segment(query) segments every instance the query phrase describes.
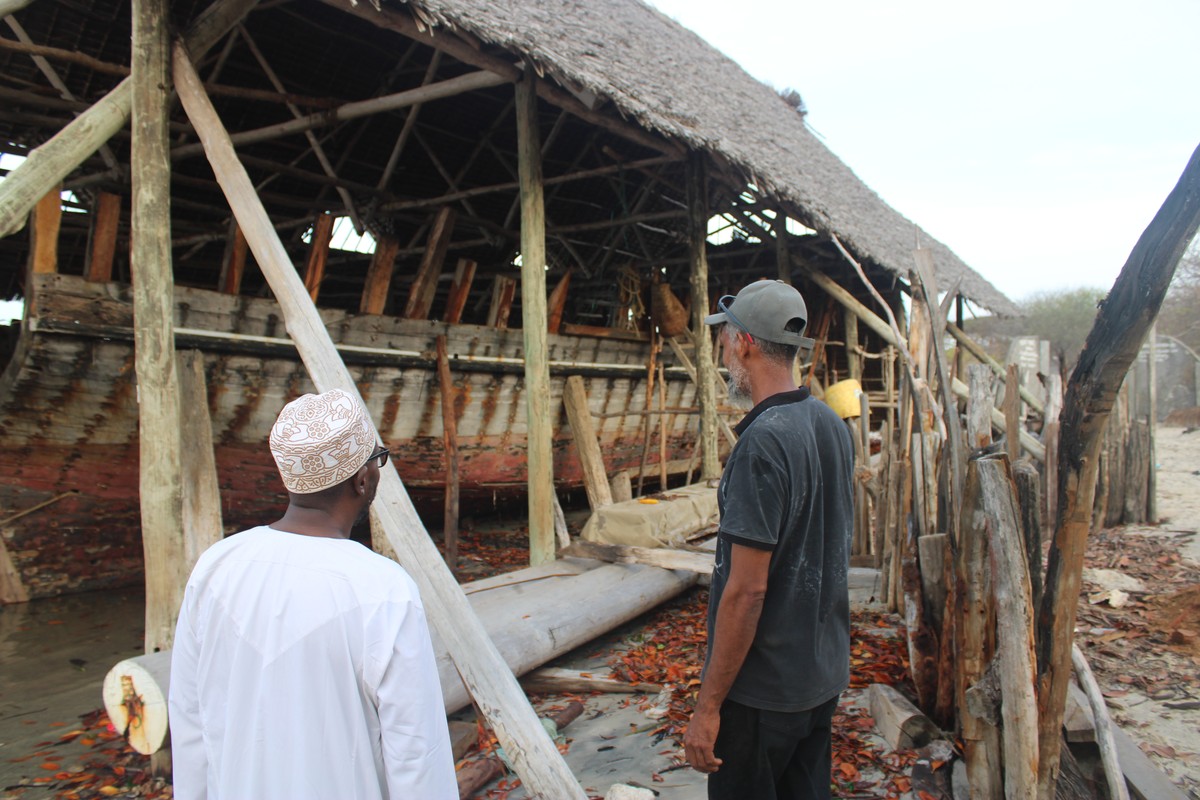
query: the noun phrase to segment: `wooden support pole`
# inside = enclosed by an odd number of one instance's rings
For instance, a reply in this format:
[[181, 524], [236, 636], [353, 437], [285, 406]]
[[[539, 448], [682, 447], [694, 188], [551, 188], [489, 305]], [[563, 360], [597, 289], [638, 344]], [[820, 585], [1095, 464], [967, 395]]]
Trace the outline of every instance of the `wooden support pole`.
[[573, 270], [568, 268], [551, 293], [548, 302], [548, 333], [553, 334], [559, 333], [565, 308], [566, 300]]
[[497, 275], [493, 283], [492, 296], [487, 321], [487, 326], [501, 329], [507, 328], [516, 289], [516, 281], [508, 276]]
[[1012, 477], [1005, 455], [990, 455], [976, 459], [980, 494], [983, 503], [996, 621], [996, 663], [1001, 695], [1003, 762], [1006, 800], [1035, 800], [1037, 788], [1038, 757], [1032, 593], [1021, 533], [1020, 513]]
[[1160, 308], [1167, 289], [1182, 254], [1200, 226], [1200, 147], [1193, 153], [1179, 181], [1135, 245], [1095, 321], [1067, 389], [1061, 424], [1058, 489], [1058, 517], [1049, 555], [1046, 584], [1038, 619], [1038, 696], [1040, 719], [1039, 798], [1053, 799], [1058, 773], [1060, 732], [1071, 668], [1070, 657], [1087, 538], [1089, 533], [1100, 449], [1104, 430], [1118, 390]]
[[367, 273], [360, 305], [360, 313], [381, 315], [385, 313], [394, 271], [395, 258], [401, 242], [395, 237], [390, 235], [384, 235], [379, 238]]
[[858, 318], [849, 309], [843, 309], [843, 318], [845, 330], [845, 350], [849, 367], [849, 378], [860, 382], [862, 378], [862, 357], [859, 352]]
[[245, 236], [237, 222], [232, 222], [232, 239], [229, 245], [228, 257], [223, 272], [221, 284], [221, 292], [226, 294], [235, 295], [240, 294], [242, 282], [244, 277], [248, 253], [248, 248]]
[[585, 489], [591, 509], [595, 510], [613, 503], [611, 490], [588, 402], [583, 377], [570, 375], [565, 382], [563, 392], [563, 402], [582, 465]]
[[538, 126], [536, 79], [532, 66], [527, 66], [524, 76], [517, 85], [515, 110], [517, 122], [521, 215], [521, 284], [522, 324], [525, 364], [525, 396], [528, 419], [527, 444], [530, 562], [534, 566], [555, 559], [552, 503], [554, 494], [552, 441], [553, 437], [547, 349], [547, 321], [545, 217], [540, 138]]
[[1006, 436], [1005, 449], [1011, 463], [1016, 461], [1020, 455], [1019, 434], [1023, 427], [1020, 418], [1020, 397], [1018, 391], [1020, 380], [1019, 367], [1015, 364], [1008, 364], [1006, 370], [1004, 399], [1001, 410], [1004, 415]]
[[334, 220], [333, 214], [323, 213], [318, 215], [314, 221], [309, 251], [304, 273], [304, 286], [314, 303], [317, 301], [327, 262]]
[[665, 372], [664, 365], [660, 360], [658, 367], [658, 398], [659, 446], [659, 475], [660, 479], [659, 492], [666, 492], [668, 484], [667, 434], [666, 391]]
[[984, 365], [973, 364], [967, 366], [967, 371], [969, 383], [967, 412], [967, 445], [970, 450], [978, 450], [991, 446], [992, 440], [991, 400], [984, 402], [985, 398], [991, 398], [990, 370]]
[[[430, 623], [448, 651], [455, 666], [530, 793], [549, 798], [583, 800], [586, 796], [545, 732], [500, 653], [483, 628], [420, 521], [393, 464], [381, 471], [379, 488], [372, 508], [388, 540], [417, 584], [425, 603]], [[238, 221], [245, 228], [250, 246], [283, 309], [287, 327], [316, 386], [322, 391], [338, 387], [358, 397], [358, 390], [336, 351], [317, 309], [307, 297], [288, 256], [235, 153], [231, 143], [184, 50], [176, 46], [174, 55], [176, 88]]]
[[696, 345], [695, 352], [697, 379], [697, 397], [700, 414], [701, 481], [719, 477], [721, 472], [717, 440], [718, 424], [715, 385], [719, 378], [712, 354], [712, 335], [704, 320], [709, 308], [707, 247], [708, 223], [708, 191], [705, 156], [701, 151], [690, 151], [686, 163], [686, 184], [688, 212], [688, 237], [690, 252], [690, 270], [692, 337]]
[[[947, 324], [946, 329], [961, 347], [990, 369], [997, 377], [1005, 378], [1007, 372], [1005, 366], [991, 356], [977, 343], [958, 326]], [[1019, 385], [1018, 389], [1021, 399], [1040, 414], [1044, 414], [1044, 403], [1023, 386]]]
[[99, 192], [93, 209], [92, 234], [92, 244], [84, 276], [86, 280], [93, 282], [106, 282], [111, 281], [119, 227], [122, 200], [121, 196], [105, 192]]
[[166, 0], [134, 0], [131, 60], [132, 100], [131, 168], [132, 172], [131, 259], [135, 329], [135, 363], [138, 382], [140, 495], [142, 536], [145, 559], [146, 601], [145, 650], [149, 652], [170, 648], [188, 574], [182, 513], [182, 451], [179, 388], [174, 345], [174, 289], [170, 240], [170, 167], [167, 155], [168, 120], [170, 104], [169, 47]]
[[471, 288], [477, 265], [475, 261], [468, 259], [458, 259], [454, 276], [447, 301], [446, 311], [444, 315], [444, 321], [448, 323], [461, 323], [462, 316]]
[[204, 551], [224, 537], [220, 496], [213, 441], [203, 354], [198, 350], [189, 350], [178, 353], [179, 390], [181, 431], [187, 432], [187, 449], [182, 455], [182, 501], [184, 576], [189, 575], [197, 560]]
[[[32, 208], [45, 193], [61, 182], [119, 130], [124, 126], [130, 117], [132, 78], [127, 78], [48, 141], [30, 152], [26, 160], [10, 173], [0, 185], [0, 239], [23, 228]], [[207, 51], [255, 5], [258, 0], [216, 0], [191, 25], [185, 40], [191, 53], [198, 56]]]
[[438, 210], [431, 225], [426, 247], [419, 267], [410, 291], [404, 314], [405, 319], [427, 319], [435, 297], [438, 278], [442, 272], [446, 255], [453, 233], [456, 217], [456, 213], [452, 207], [445, 206]]
[[1144, 520], [1129, 520], [1139, 522], [1146, 522], [1154, 526], [1158, 523], [1157, 502], [1156, 435], [1158, 410], [1157, 395], [1157, 323], [1151, 325], [1147, 343], [1149, 360], [1148, 369], [1148, 388], [1149, 394], [1147, 416], [1148, 449], [1145, 455], [1147, 464], [1146, 501]]
[[446, 469], [443, 535], [446, 563], [451, 571], [457, 570], [459, 521], [459, 460], [457, 442], [457, 393], [454, 389], [449, 366], [446, 337], [440, 334], [436, 340], [436, 350], [438, 365], [438, 375], [443, 426], [443, 444]]
[[62, 215], [61, 186], [56, 185], [37, 202], [31, 213], [30, 245], [28, 259], [30, 274], [50, 274], [58, 272], [57, 253], [58, 241]]
[[637, 496], [642, 496], [648, 461], [653, 411], [654, 384], [656, 379], [656, 371], [657, 355], [661, 345], [661, 340], [652, 330], [647, 364], [646, 389], [642, 430], [642, 445], [637, 490]]

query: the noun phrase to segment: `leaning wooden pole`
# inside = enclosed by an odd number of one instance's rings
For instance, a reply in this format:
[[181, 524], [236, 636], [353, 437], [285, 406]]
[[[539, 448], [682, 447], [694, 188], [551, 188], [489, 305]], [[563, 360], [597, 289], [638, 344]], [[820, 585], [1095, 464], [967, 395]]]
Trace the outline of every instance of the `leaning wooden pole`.
[[145, 607], [145, 648], [148, 653], [170, 648], [187, 578], [184, 544], [179, 386], [174, 345], [174, 297], [170, 229], [170, 168], [167, 145], [170, 92], [166, 3], [162, 0], [134, 0], [131, 60], [132, 98], [131, 176], [132, 180], [131, 259], [135, 329], [135, 363], [138, 382], [140, 502], [146, 590]]
[[1200, 146], [1193, 153], [1182, 176], [1132, 250], [1118, 278], [1100, 310], [1067, 387], [1061, 419], [1058, 488], [1058, 517], [1049, 555], [1045, 588], [1038, 618], [1039, 798], [1053, 800], [1058, 775], [1060, 734], [1072, 664], [1071, 653], [1085, 547], [1090, 528], [1099, 457], [1105, 426], [1122, 382], [1155, 319], [1180, 257], [1200, 226]]
[[[48, 141], [29, 153], [28, 157], [0, 183], [0, 239], [18, 231], [25, 225], [30, 211], [40, 198], [72, 172], [125, 125], [130, 116], [133, 76], [127, 78]], [[192, 24], [186, 37], [187, 48], [195, 57], [208, 50], [249, 12], [258, 0], [216, 0]]]
[[712, 356], [712, 343], [710, 331], [703, 321], [709, 310], [707, 244], [709, 214], [705, 160], [703, 152], [691, 151], [687, 158], [686, 190], [688, 209], [688, 233], [690, 252], [690, 272], [692, 335], [695, 345], [697, 394], [700, 416], [701, 480], [719, 478], [721, 469], [718, 453], [718, 422], [715, 383], [719, 378]]
[[[444, 643], [458, 671], [530, 793], [539, 797], [583, 800], [586, 796], [537, 718], [515, 678], [470, 607], [420, 521], [393, 464], [381, 471], [380, 485], [372, 507], [389, 541], [419, 588], [433, 629]], [[180, 99], [205, 148], [208, 159], [254, 255], [283, 310], [287, 328], [315, 384], [322, 391], [337, 387], [358, 396], [357, 388], [336, 350], [317, 310], [311, 302], [248, 177], [184, 49], [177, 45], [174, 52], [175, 82]]]
[[516, 106], [521, 214], [521, 293], [525, 372], [524, 390], [528, 422], [527, 445], [530, 564], [535, 566], [555, 559], [552, 418], [547, 342], [547, 318], [545, 220], [540, 138], [537, 121], [536, 75], [530, 65], [516, 88]]

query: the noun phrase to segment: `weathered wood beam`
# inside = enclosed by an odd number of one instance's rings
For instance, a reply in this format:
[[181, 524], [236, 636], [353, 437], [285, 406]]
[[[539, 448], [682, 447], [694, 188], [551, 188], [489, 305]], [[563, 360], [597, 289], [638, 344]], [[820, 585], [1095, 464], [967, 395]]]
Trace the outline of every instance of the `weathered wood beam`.
[[30, 5], [33, 0], [0, 0], [0, 18], [10, 15]]
[[[583, 800], [585, 795], [523, 696], [522, 691], [429, 538], [393, 466], [381, 470], [379, 490], [373, 506], [388, 539], [419, 587], [433, 628], [449, 652], [453, 663], [531, 793], [566, 800]], [[243, 168], [239, 164], [233, 147], [183, 48], [175, 48], [175, 84], [187, 114], [191, 118], [254, 254], [284, 310], [287, 326], [318, 389], [340, 388], [357, 397], [358, 390], [336, 351], [318, 311], [305, 296], [303, 287]]]
[[567, 416], [583, 470], [584, 484], [590, 507], [593, 511], [604, 506], [611, 505], [613, 501], [609, 482], [587, 399], [587, 393], [582, 376], [569, 376], [564, 384], [563, 401]]
[[[29, 153], [25, 161], [12, 171], [0, 185], [0, 239], [22, 229], [31, 209], [49, 188], [61, 182], [125, 124], [130, 115], [131, 93], [131, 79], [126, 79], [47, 142]], [[198, 56], [208, 50], [254, 6], [257, 0], [216, 0], [192, 23], [185, 40], [190, 53]]]
[[457, 393], [454, 389], [449, 366], [446, 335], [439, 335], [436, 339], [437, 370], [443, 426], [443, 448], [446, 472], [443, 523], [443, 537], [446, 564], [451, 571], [457, 570], [458, 548], [459, 498], [459, 460], [457, 444]]
[[321, 283], [324, 277], [328, 256], [333, 226], [335, 219], [333, 215], [328, 213], [321, 213], [314, 220], [308, 255], [305, 266], [303, 282], [306, 289], [314, 303], [318, 300]]
[[1132, 250], [1098, 315], [1067, 389], [1061, 422], [1056, 530], [1049, 553], [1046, 583], [1038, 619], [1039, 715], [1039, 798], [1053, 798], [1059, 762], [1058, 742], [1071, 669], [1070, 657], [1086, 543], [1090, 529], [1098, 463], [1104, 429], [1120, 386], [1160, 308], [1179, 259], [1200, 226], [1200, 148], [1195, 149], [1179, 181]]
[[[423, 103], [500, 85], [511, 81], [490, 72], [478, 71], [417, 88], [362, 101], [352, 102], [321, 113], [306, 115], [298, 119], [232, 134], [231, 139], [237, 147], [280, 138], [340, 122], [409, 107], [417, 103]], [[203, 150], [199, 144], [189, 144], [175, 148], [171, 154], [173, 160], [201, 154]]]
[[458, 259], [453, 280], [447, 301], [446, 311], [443, 318], [446, 323], [459, 323], [470, 292], [477, 266], [475, 261], [467, 259]]
[[28, 268], [31, 274], [45, 274], [58, 272], [57, 255], [58, 237], [61, 226], [62, 212], [61, 190], [59, 186], [55, 186], [38, 201], [31, 214], [31, 226]]
[[[461, 39], [446, 35], [436, 35], [432, 27], [419, 23], [407, 12], [386, 8], [378, 9], [362, 3], [352, 3], [349, 8], [339, 0], [322, 0], [334, 7], [442, 51], [464, 63], [494, 72], [512, 83], [520, 80], [522, 70], [505, 58], [475, 49]], [[664, 140], [631, 123], [589, 108], [570, 93], [545, 81], [539, 81], [536, 91], [543, 100], [588, 122], [644, 147], [673, 156], [683, 156], [684, 149], [675, 143]]]
[[[377, 184], [377, 188], [381, 190], [385, 189], [389, 183], [409, 138], [412, 134], [423, 104], [418, 103], [413, 105], [409, 110], [388, 160]], [[426, 70], [421, 85], [425, 86], [430, 84], [435, 76], [440, 63], [441, 51], [435, 51]]]
[[555, 559], [555, 544], [552, 506], [554, 493], [552, 440], [553, 436], [547, 349], [545, 214], [537, 102], [537, 79], [532, 69], [528, 69], [516, 88], [516, 113], [521, 204], [521, 281], [522, 327], [525, 362], [525, 398], [528, 417], [527, 447], [530, 563], [534, 566]]
[[717, 442], [718, 423], [715, 384], [719, 379], [713, 358], [711, 331], [704, 321], [710, 307], [708, 291], [707, 230], [709, 216], [706, 165], [704, 154], [700, 152], [688, 152], [686, 181], [688, 214], [687, 219], [690, 256], [690, 304], [692, 321], [691, 334], [695, 346], [696, 394], [701, 416], [700, 422], [701, 480], [719, 478], [721, 471]]
[[504, 329], [508, 328], [508, 322], [516, 290], [516, 280], [502, 275], [497, 275], [494, 280], [490, 305], [486, 324], [490, 327]]
[[229, 246], [228, 258], [225, 263], [221, 284], [221, 293], [235, 295], [239, 294], [244, 276], [248, 252], [248, 245], [244, 233], [235, 220], [232, 224], [232, 239]]
[[548, 316], [547, 327], [548, 333], [553, 334], [559, 333], [573, 270], [568, 268], [551, 293], [548, 300]]
[[180, 410], [181, 430], [188, 432], [188, 447], [182, 458], [183, 554], [185, 559], [184, 574], [190, 573], [200, 555], [224, 536], [218, 478], [216, 466], [203, 353], [194, 349], [178, 353]]
[[179, 385], [174, 346], [174, 287], [170, 241], [170, 167], [167, 154], [168, 120], [171, 100], [166, 0], [134, 0], [131, 60], [132, 147], [131, 152], [131, 263], [135, 333], [135, 363], [139, 393], [139, 491], [146, 588], [145, 648], [148, 653], [170, 648], [188, 574], [184, 545], [182, 450]]
[[111, 280], [119, 226], [122, 201], [121, 196], [105, 192], [99, 192], [93, 209], [92, 244], [85, 273], [85, 279], [94, 282], [106, 282]]
[[[992, 357], [976, 342], [958, 326], [951, 324], [947, 324], [946, 329], [960, 346], [982, 363], [989, 367], [995, 375], [1003, 379], [1006, 375], [1006, 367]], [[1018, 388], [1022, 399], [1040, 414], [1044, 414], [1044, 406], [1041, 400], [1034, 395], [1022, 385], [1018, 384]]]
[[437, 212], [429, 234], [429, 238], [419, 267], [412, 285], [404, 312], [404, 317], [410, 319], [427, 319], [435, 296], [438, 278], [442, 272], [447, 251], [453, 235], [456, 218], [456, 211], [451, 206], [444, 206]]
[[360, 313], [371, 314], [384, 314], [393, 277], [396, 254], [399, 247], [399, 240], [390, 235], [384, 235], [377, 239], [376, 247], [367, 274], [360, 304]]

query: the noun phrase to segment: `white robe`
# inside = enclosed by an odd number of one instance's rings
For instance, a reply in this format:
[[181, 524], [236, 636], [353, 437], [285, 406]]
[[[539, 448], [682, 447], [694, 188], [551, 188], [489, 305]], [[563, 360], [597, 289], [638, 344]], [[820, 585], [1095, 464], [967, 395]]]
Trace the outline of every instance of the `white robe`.
[[175, 798], [270, 799], [439, 800], [458, 796], [441, 690], [423, 607], [414, 582], [399, 565], [350, 540], [309, 537], [258, 527], [220, 541], [201, 556], [190, 578], [179, 618], [172, 657], [169, 705]]

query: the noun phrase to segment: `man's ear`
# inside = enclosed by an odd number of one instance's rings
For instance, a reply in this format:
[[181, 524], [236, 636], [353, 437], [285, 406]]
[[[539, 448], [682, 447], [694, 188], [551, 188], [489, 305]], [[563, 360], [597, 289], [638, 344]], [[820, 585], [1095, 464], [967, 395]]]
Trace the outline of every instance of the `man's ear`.
[[367, 476], [369, 471], [368, 467], [365, 463], [354, 475], [352, 482], [356, 495], [365, 495], [367, 491]]

